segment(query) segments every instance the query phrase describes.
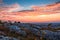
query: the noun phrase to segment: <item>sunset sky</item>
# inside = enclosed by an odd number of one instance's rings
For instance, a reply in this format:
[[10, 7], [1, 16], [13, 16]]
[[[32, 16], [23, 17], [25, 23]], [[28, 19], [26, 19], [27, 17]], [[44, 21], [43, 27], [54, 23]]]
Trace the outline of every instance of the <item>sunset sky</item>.
[[49, 22], [47, 23], [56, 22], [60, 22], [60, 1], [58, 0], [0, 0], [0, 20], [5, 20], [6, 21], [8, 20], [13, 21], [17, 21], [24, 22], [27, 23], [25, 22], [31, 23], [35, 23], [33, 22], [37, 23], [41, 22], [42, 23]]

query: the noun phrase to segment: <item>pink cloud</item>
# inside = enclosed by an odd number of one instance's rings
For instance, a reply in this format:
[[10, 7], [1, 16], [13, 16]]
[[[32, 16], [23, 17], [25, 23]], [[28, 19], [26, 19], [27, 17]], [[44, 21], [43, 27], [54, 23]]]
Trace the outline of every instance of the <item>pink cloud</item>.
[[17, 3], [16, 3], [14, 4], [13, 4], [11, 9], [9, 9], [9, 11], [14, 12], [19, 11], [23, 9], [24, 8]]
[[0, 4], [4, 3], [3, 2], [3, 0], [0, 0]]
[[5, 7], [1, 7], [0, 8], [1, 8], [0, 11], [1, 12], [10, 12], [19, 11], [23, 9], [24, 8], [17, 3], [14, 4], [10, 5], [3, 6]]
[[31, 6], [34, 10], [42, 12], [59, 12], [60, 10], [60, 3], [56, 4], [53, 4], [40, 7], [41, 6]]

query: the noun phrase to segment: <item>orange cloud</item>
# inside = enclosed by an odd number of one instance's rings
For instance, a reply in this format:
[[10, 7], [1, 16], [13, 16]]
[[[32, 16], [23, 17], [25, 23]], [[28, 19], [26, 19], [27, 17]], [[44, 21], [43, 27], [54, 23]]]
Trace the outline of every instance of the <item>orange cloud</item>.
[[[32, 10], [27, 10], [19, 11], [21, 7], [17, 4], [12, 5], [12, 9], [11, 7], [8, 7], [7, 13], [6, 10], [4, 13], [3, 11], [1, 15], [0, 13], [0, 19], [3, 20], [8, 20], [15, 21], [28, 22], [56, 22], [60, 21], [60, 3], [56, 4], [54, 4], [41, 7], [39, 6], [31, 6]], [[17, 12], [14, 12], [15, 11]]]

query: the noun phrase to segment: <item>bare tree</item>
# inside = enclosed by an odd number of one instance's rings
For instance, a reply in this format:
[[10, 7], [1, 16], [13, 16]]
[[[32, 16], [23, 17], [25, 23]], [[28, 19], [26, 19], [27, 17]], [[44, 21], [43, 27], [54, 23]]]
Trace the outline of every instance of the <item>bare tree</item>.
[[52, 24], [53, 23], [49, 23], [48, 26], [48, 28], [51, 28]]

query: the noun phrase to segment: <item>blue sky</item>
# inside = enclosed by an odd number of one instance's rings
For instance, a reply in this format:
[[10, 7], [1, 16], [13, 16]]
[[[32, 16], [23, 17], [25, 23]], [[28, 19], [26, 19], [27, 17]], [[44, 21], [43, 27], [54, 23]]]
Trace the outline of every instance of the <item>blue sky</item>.
[[48, 4], [54, 3], [60, 0], [4, 0], [2, 1], [6, 4], [12, 4], [17, 3], [21, 5], [21, 6], [25, 6], [26, 8], [26, 6], [35, 5], [40, 5], [45, 4], [43, 5]]

